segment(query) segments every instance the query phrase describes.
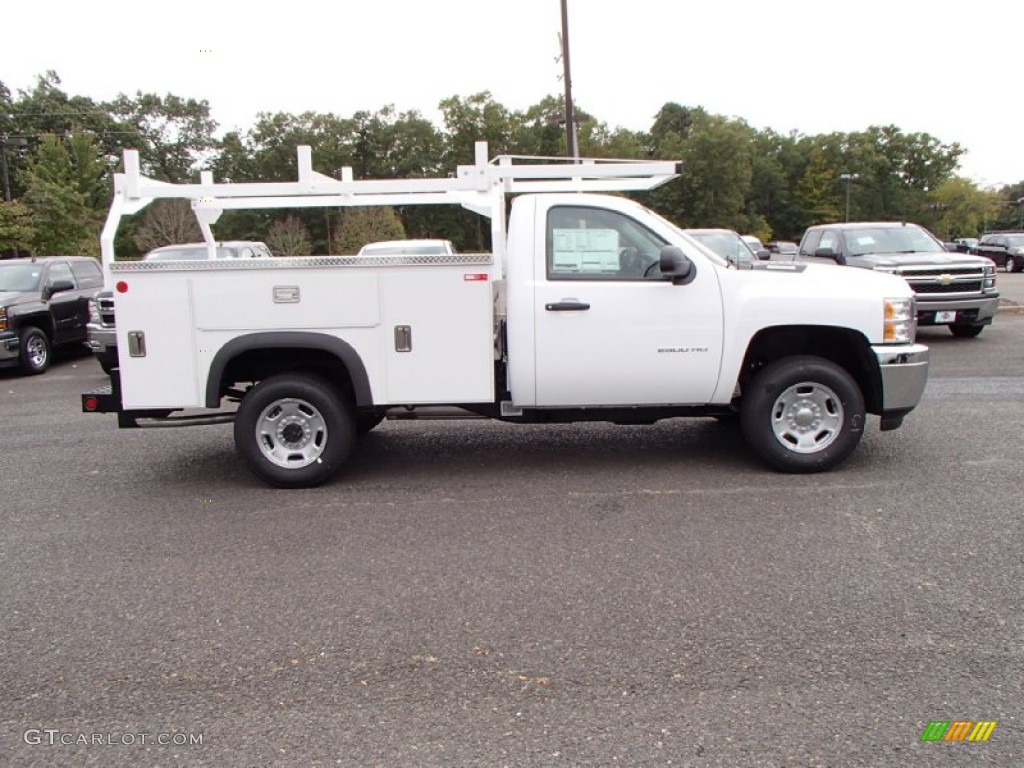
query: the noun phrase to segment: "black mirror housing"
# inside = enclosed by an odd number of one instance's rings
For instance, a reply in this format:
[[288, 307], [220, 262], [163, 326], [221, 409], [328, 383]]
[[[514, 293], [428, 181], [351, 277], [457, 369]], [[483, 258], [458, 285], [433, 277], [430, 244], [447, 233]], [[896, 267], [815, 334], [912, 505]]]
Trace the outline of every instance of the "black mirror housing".
[[660, 250], [660, 270], [663, 275], [671, 278], [673, 285], [682, 285], [690, 282], [695, 275], [694, 265], [686, 256], [678, 246], [666, 245]]
[[56, 280], [51, 284], [46, 286], [45, 291], [46, 297], [47, 299], [58, 293], [67, 291], [74, 290], [75, 286], [71, 281], [65, 280]]

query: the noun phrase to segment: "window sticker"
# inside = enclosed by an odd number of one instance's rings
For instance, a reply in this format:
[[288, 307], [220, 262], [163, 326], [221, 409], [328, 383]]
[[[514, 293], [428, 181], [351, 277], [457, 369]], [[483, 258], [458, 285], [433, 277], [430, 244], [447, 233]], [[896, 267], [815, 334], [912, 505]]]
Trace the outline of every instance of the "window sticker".
[[602, 273], [617, 272], [619, 268], [619, 232], [614, 229], [557, 229], [553, 230], [553, 273]]

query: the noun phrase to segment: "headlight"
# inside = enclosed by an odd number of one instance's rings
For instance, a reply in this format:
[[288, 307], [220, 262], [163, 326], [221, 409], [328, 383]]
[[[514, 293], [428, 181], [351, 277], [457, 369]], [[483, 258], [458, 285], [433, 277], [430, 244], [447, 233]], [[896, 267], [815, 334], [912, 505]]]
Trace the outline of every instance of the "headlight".
[[89, 322], [96, 323], [100, 323], [101, 319], [96, 299], [93, 298], [88, 301]]
[[995, 263], [989, 262], [983, 266], [984, 273], [983, 276], [983, 291], [995, 291], [996, 283]]
[[0, 331], [5, 331], [8, 329], [8, 325], [6, 311], [6, 307], [0, 307]]
[[916, 322], [915, 303], [913, 298], [903, 298], [895, 299], [884, 299], [883, 343], [912, 343], [915, 337], [916, 329]]

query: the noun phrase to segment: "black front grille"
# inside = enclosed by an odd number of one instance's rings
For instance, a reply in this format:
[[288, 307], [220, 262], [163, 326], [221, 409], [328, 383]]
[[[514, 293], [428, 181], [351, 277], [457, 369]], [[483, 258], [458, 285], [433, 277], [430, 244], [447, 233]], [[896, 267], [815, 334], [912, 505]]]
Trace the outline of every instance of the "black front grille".
[[967, 281], [945, 284], [923, 282], [908, 280], [909, 284], [916, 294], [920, 295], [970, 293], [980, 293], [982, 289], [982, 280]]
[[908, 280], [912, 280], [916, 278], [937, 277], [946, 274], [954, 277], [973, 276], [980, 277], [984, 272], [978, 267], [957, 267], [951, 268], [931, 267], [923, 268], [907, 267], [909, 268], [899, 269], [896, 273]]

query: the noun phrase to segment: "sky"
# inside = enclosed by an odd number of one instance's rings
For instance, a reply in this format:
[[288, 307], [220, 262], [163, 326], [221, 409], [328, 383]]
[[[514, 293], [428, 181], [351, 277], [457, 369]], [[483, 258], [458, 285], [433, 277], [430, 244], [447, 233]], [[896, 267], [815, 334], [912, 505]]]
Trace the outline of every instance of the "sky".
[[[905, 132], [923, 132], [966, 149], [959, 172], [985, 188], [1024, 181], [1024, 109], [1021, 105], [1019, 43], [1024, 24], [1024, 4], [1018, 0], [979, 0], [958, 4], [900, 0], [627, 0], [567, 0], [573, 102], [610, 126], [647, 131], [663, 103], [673, 102], [743, 119], [756, 128], [804, 134], [860, 131], [871, 125], [895, 125]], [[521, 110], [563, 90], [559, 57], [560, 0], [280, 0], [140, 2], [50, 0], [42, 6], [17, 1], [5, 7], [0, 37], [0, 79], [13, 91], [31, 88], [37, 75], [56, 70], [67, 93], [102, 100], [142, 91], [207, 100], [222, 130], [248, 129], [258, 112], [331, 112], [346, 117], [358, 110], [374, 111], [391, 103], [399, 112], [416, 110], [440, 126], [439, 101], [486, 91], [509, 110]]]

